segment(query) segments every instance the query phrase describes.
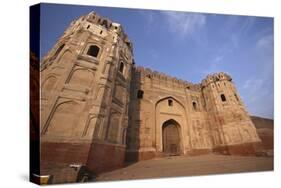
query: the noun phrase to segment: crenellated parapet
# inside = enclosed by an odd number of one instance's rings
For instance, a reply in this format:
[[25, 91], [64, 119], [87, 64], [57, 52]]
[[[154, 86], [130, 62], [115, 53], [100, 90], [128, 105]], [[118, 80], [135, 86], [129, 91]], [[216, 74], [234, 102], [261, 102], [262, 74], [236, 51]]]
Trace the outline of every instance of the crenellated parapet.
[[80, 18], [82, 22], [83, 21], [85, 20], [88, 22], [93, 24], [98, 25], [104, 28], [108, 31], [116, 33], [120, 38], [122, 40], [125, 42], [131, 51], [132, 53], [133, 51], [133, 46], [127, 35], [124, 31], [124, 30], [120, 24], [112, 21], [109, 19], [105, 17], [103, 17], [99, 15], [95, 12], [92, 12], [87, 15]]
[[201, 84], [196, 84], [174, 77], [167, 75], [167, 74], [152, 70], [151, 69], [140, 66], [136, 66], [135, 69], [136, 74], [140, 76], [140, 78], [144, 78], [147, 77], [150, 79], [161, 81], [165, 83], [173, 83], [176, 85], [180, 86], [181, 88], [185, 88], [189, 90], [197, 91], [201, 91]]
[[162, 81], [168, 81], [178, 84], [183, 87], [184, 87], [189, 90], [194, 91], [198, 91], [199, 93], [202, 89], [203, 88], [212, 83], [214, 83], [218, 81], [232, 81], [232, 78], [228, 74], [223, 72], [206, 75], [208, 76], [200, 82], [202, 83], [195, 84], [191, 82], [180, 79], [167, 75], [167, 74], [152, 70], [151, 69], [140, 66], [136, 66], [135, 69], [136, 73], [140, 75], [140, 76], [144, 78], [147, 77], [151, 79], [156, 79]]
[[218, 81], [232, 81], [232, 78], [227, 74], [223, 72], [219, 72], [221, 73], [216, 73], [208, 75], [207, 76], [206, 78], [201, 81], [201, 83], [202, 87], [206, 87], [208, 85], [212, 83], [214, 83]]
[[[186, 155], [205, 152], [217, 151], [226, 154], [231, 146], [235, 147], [239, 145], [260, 142], [257, 134], [240, 97], [230, 76], [222, 72], [208, 75], [200, 83], [194, 83], [171, 76], [151, 69], [136, 65], [134, 61], [133, 46], [121, 25], [92, 12], [73, 21], [41, 62], [40, 79], [40, 107], [40, 129], [42, 150], [40, 154], [48, 166], [42, 166], [43, 174], [51, 174], [50, 168], [58, 169], [72, 163], [83, 165], [96, 174], [124, 166], [124, 160], [140, 160], [169, 155]], [[250, 150], [241, 146], [244, 152]], [[168, 140], [168, 135], [175, 138]], [[113, 161], [110, 156], [115, 156]]]

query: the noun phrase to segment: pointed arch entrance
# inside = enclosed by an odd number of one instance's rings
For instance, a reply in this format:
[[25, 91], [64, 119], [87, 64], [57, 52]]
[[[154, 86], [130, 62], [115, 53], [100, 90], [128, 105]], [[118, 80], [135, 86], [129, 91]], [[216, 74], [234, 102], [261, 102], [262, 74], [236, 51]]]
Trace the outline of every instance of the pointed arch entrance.
[[180, 144], [181, 140], [180, 133], [180, 126], [175, 120], [171, 119], [169, 120], [164, 122], [162, 126], [162, 138], [163, 148], [163, 152], [168, 155], [180, 155], [181, 151], [181, 147]]

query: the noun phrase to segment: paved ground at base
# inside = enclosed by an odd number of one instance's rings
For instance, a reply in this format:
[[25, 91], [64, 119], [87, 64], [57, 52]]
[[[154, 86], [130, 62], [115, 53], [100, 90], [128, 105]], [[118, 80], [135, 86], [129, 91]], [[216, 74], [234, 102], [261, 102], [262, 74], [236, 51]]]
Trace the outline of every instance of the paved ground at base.
[[250, 172], [257, 171], [266, 171], [273, 170], [273, 157], [256, 157], [234, 156], [229, 156], [209, 154], [210, 155], [192, 156], [180, 156], [161, 158], [138, 162], [121, 169], [116, 170], [111, 172], [104, 173], [99, 175], [96, 180], [99, 181], [117, 180], [138, 179], [155, 178], [164, 177], [187, 176], [228, 173]]

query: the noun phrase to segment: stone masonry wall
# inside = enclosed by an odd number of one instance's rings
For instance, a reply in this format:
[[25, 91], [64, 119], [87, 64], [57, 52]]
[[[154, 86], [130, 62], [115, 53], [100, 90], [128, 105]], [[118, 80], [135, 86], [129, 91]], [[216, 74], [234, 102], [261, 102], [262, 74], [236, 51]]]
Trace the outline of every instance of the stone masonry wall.
[[[135, 66], [133, 58], [133, 46], [121, 25], [92, 12], [75, 20], [74, 20], [40, 64], [41, 84], [40, 112], [41, 155], [42, 168], [41, 173], [47, 174], [53, 172], [49, 169], [56, 169], [74, 164], [84, 165], [93, 173], [98, 173], [122, 167], [125, 160], [143, 160], [165, 155], [192, 155], [215, 151], [231, 154], [244, 154], [255, 153], [253, 144], [259, 143], [260, 139], [230, 76], [225, 73], [219, 73], [207, 76], [201, 83], [195, 84], [172, 77], [146, 68]], [[62, 181], [58, 176], [55, 181]]]

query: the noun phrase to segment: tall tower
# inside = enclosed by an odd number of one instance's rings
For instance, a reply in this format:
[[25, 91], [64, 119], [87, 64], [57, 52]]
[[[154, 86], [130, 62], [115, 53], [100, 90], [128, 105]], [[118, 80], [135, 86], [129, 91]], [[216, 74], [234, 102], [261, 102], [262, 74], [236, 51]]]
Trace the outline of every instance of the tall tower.
[[206, 105], [206, 111], [208, 112], [209, 120], [213, 138], [214, 151], [218, 151], [223, 153], [232, 154], [251, 154], [255, 153], [255, 147], [260, 141], [253, 123], [251, 120], [241, 99], [239, 96], [231, 77], [225, 73], [216, 73], [218, 74], [208, 75], [207, 78], [202, 81], [202, 90]]
[[133, 62], [133, 51], [132, 44], [120, 25], [98, 15], [94, 11], [89, 14], [84, 16], [72, 22], [54, 46], [44, 58], [41, 63], [41, 119], [40, 123], [41, 139], [41, 163], [42, 165], [41, 174], [54, 174], [55, 172], [50, 173], [47, 169], [65, 168], [72, 164], [86, 165], [93, 173], [114, 169], [123, 165], [125, 149], [126, 131], [128, 123], [128, 109], [131, 73], [131, 69]]

